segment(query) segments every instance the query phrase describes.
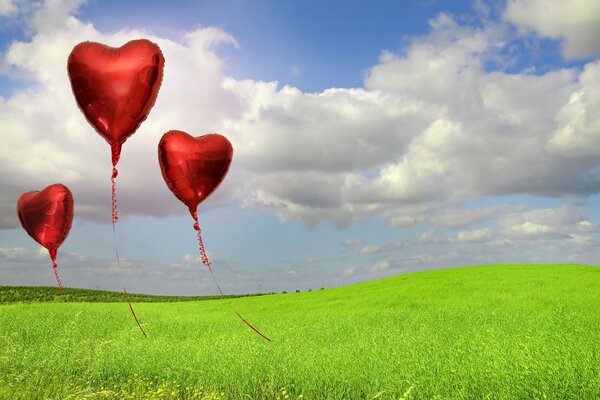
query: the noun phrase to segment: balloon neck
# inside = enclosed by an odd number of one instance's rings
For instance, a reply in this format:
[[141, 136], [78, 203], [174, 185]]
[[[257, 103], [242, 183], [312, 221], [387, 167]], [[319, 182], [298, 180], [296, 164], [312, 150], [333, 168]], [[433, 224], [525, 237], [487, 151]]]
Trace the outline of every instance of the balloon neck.
[[116, 167], [117, 163], [119, 162], [122, 145], [122, 143], [120, 142], [114, 142], [112, 143], [111, 144], [111, 153], [112, 163], [113, 167]]
[[51, 259], [53, 263], [53, 267], [56, 268], [56, 264], [55, 264], [57, 256], [57, 249], [55, 248], [52, 248], [48, 249], [50, 256]]
[[191, 215], [195, 222], [198, 222], [198, 218], [197, 209], [192, 207], [189, 207], [189, 211]]

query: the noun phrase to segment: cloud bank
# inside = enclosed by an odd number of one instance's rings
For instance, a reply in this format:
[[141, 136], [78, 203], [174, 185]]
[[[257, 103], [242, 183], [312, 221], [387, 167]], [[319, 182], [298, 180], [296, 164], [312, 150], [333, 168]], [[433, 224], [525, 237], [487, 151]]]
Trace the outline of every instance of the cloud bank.
[[[19, 193], [60, 180], [71, 188], [77, 201], [77, 218], [104, 220], [108, 212], [108, 179], [110, 174], [108, 145], [89, 127], [74, 102], [64, 67], [72, 46], [87, 39], [117, 46], [135, 38], [146, 37], [158, 43], [166, 57], [164, 82], [149, 118], [124, 146], [117, 191], [122, 215], [136, 214], [162, 216], [185, 211], [166, 189], [156, 162], [156, 146], [163, 132], [177, 128], [196, 135], [217, 131], [231, 139], [235, 150], [231, 174], [207, 206], [235, 205], [274, 212], [284, 221], [295, 220], [313, 226], [326, 219], [341, 227], [373, 215], [382, 216], [395, 226], [427, 221], [453, 226], [431, 210], [459, 210], [466, 200], [487, 196], [526, 194], [545, 196], [587, 196], [600, 190], [596, 158], [599, 152], [600, 102], [600, 64], [596, 61], [586, 64], [583, 70], [560, 69], [537, 75], [489, 70], [486, 62], [500, 54], [509, 33], [498, 24], [489, 23], [481, 27], [463, 26], [444, 13], [430, 21], [430, 34], [412, 40], [404, 53], [383, 52], [378, 63], [368, 71], [363, 88], [333, 88], [317, 93], [305, 93], [291, 86], [280, 87], [277, 83], [234, 79], [222, 75], [224, 62], [217, 53], [218, 45], [239, 46], [233, 37], [218, 28], [206, 27], [187, 33], [178, 42], [154, 36], [150, 31], [126, 30], [108, 34], [73, 16], [80, 2], [46, 2], [33, 13], [29, 22], [35, 33], [29, 41], [11, 43], [2, 60], [11, 73], [28, 79], [32, 84], [0, 100], [0, 124], [1, 136], [0, 167], [5, 173], [0, 192], [1, 227], [16, 227], [13, 208]], [[508, 2], [504, 17], [519, 25], [521, 13], [551, 19], [553, 15], [531, 13], [542, 2]], [[576, 20], [586, 5], [582, 0], [565, 21]], [[15, 13], [13, 2], [0, 8]]]
[[[410, 39], [404, 49], [383, 50], [377, 64], [367, 70], [362, 88], [331, 88], [314, 94], [273, 82], [241, 80], [226, 76], [220, 46], [241, 47], [234, 37], [219, 28], [202, 27], [184, 34], [177, 40], [164, 38], [139, 28], [109, 33], [98, 31], [93, 24], [76, 17], [82, 1], [32, 3], [0, 1], [0, 18], [24, 19], [32, 35], [26, 40], [12, 42], [2, 55], [0, 71], [23, 84], [0, 99], [0, 229], [18, 228], [14, 208], [20, 193], [60, 181], [70, 187], [76, 200], [76, 219], [110, 222], [110, 146], [89, 126], [75, 104], [66, 73], [66, 59], [75, 44], [88, 40], [118, 46], [143, 36], [159, 44], [165, 56], [165, 74], [156, 105], [138, 131], [124, 144], [117, 183], [120, 215], [165, 216], [188, 212], [171, 194], [162, 180], [157, 159], [157, 145], [162, 133], [175, 128], [197, 136], [214, 131], [226, 135], [234, 147], [233, 165], [222, 186], [202, 208], [235, 207], [275, 213], [281, 221], [298, 221], [311, 228], [325, 221], [341, 229], [371, 218], [383, 218], [391, 228], [426, 226], [415, 238], [377, 243], [356, 236], [341, 244], [346, 251], [354, 251], [371, 261], [370, 273], [391, 273], [404, 266], [485, 260], [477, 255], [467, 259], [455, 250], [396, 256], [410, 246], [487, 246], [491, 258], [508, 246], [545, 245], [554, 239], [585, 253], [594, 245], [597, 228], [580, 206], [533, 209], [520, 205], [478, 205], [477, 200], [522, 195], [563, 200], [584, 200], [600, 191], [600, 68], [598, 40], [600, 9], [593, 0], [577, 0], [568, 8], [565, 2], [508, 0], [500, 21], [486, 19], [470, 26], [445, 13], [431, 19], [428, 34]], [[539, 74], [525, 67], [522, 72], [507, 72], [502, 66], [510, 63], [510, 43], [529, 34], [561, 41], [564, 58], [590, 58], [579, 68], [558, 68]], [[170, 266], [180, 275], [196, 259], [185, 259]], [[361, 268], [348, 265], [340, 276], [359, 276]]]

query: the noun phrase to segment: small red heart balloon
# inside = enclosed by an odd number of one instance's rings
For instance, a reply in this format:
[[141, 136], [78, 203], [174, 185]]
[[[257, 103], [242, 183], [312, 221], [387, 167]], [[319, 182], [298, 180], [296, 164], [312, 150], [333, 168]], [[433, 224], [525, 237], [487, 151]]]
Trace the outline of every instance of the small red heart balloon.
[[131, 41], [119, 48], [113, 48], [96, 42], [84, 42], [75, 46], [69, 56], [67, 64], [68, 73], [74, 96], [79, 107], [88, 121], [103, 138], [111, 145], [113, 166], [119, 161], [121, 145], [132, 135], [146, 118], [155, 102], [163, 77], [164, 58], [160, 49], [156, 44], [144, 39]]
[[17, 203], [17, 214], [22, 226], [30, 236], [49, 251], [52, 259], [56, 259], [56, 252], [68, 235], [71, 228], [73, 217], [74, 203], [72, 194], [68, 188], [61, 184], [53, 184], [41, 191], [32, 191], [22, 194]]
[[233, 150], [231, 143], [223, 136], [215, 133], [194, 137], [182, 131], [172, 130], [163, 135], [158, 146], [158, 154], [161, 171], [167, 185], [177, 198], [189, 208], [191, 215], [195, 216], [198, 204], [211, 195], [223, 180], [229, 169], [232, 160]]

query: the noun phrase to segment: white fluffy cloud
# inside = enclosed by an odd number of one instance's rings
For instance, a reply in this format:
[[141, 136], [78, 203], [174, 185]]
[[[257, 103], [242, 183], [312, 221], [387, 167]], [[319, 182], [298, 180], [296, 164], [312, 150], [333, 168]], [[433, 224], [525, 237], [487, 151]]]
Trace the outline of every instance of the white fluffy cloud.
[[364, 246], [361, 250], [361, 254], [368, 255], [374, 254], [378, 254], [390, 252], [396, 252], [404, 247], [404, 243], [400, 241], [392, 242], [381, 245], [370, 245]]
[[600, 32], [600, 26], [598, 22], [600, 18], [600, 3], [595, 0], [508, 0], [504, 14], [504, 18], [518, 27], [523, 34], [531, 30], [537, 32], [540, 36], [562, 40], [563, 55], [567, 58], [576, 58], [600, 55], [600, 43], [598, 39]]
[[518, 213], [511, 213], [504, 216], [499, 220], [502, 232], [506, 237], [522, 239], [531, 238], [556, 237], [565, 238], [571, 235], [576, 235], [588, 232], [593, 232], [597, 230], [596, 225], [583, 217], [582, 210], [571, 206], [565, 206], [558, 208], [553, 208], [530, 210]]
[[384, 259], [371, 266], [371, 270], [375, 272], [382, 271], [386, 270], [390, 268], [390, 262], [388, 259]]
[[363, 246], [367, 244], [367, 241], [364, 239], [346, 239], [340, 244], [344, 247], [351, 248], [349, 247], [354, 247]]
[[420, 235], [414, 242], [415, 244], [426, 245], [433, 245], [448, 244], [452, 242], [452, 238], [446, 237], [439, 234], [433, 229], [428, 229]]
[[460, 242], [470, 242], [468, 243], [477, 242], [484, 242], [489, 241], [492, 237], [492, 231], [487, 228], [481, 228], [483, 229], [465, 230], [460, 231], [457, 235], [457, 240]]
[[574, 160], [584, 160], [589, 162], [590, 158], [594, 159], [600, 151], [600, 62], [594, 62], [586, 65], [579, 77], [577, 86], [566, 103], [556, 114], [556, 125], [545, 147], [550, 154]]

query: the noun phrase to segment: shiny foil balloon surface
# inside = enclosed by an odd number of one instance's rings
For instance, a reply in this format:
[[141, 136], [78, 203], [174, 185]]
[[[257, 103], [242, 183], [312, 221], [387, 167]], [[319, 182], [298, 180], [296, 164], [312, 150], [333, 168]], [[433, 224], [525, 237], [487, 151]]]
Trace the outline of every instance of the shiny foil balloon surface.
[[67, 237], [71, 228], [73, 217], [74, 203], [72, 194], [68, 188], [61, 184], [53, 184], [41, 191], [32, 191], [22, 194], [17, 203], [17, 214], [22, 226], [31, 237], [44, 247], [49, 250], [51, 257], [55, 258], [57, 250]]
[[157, 45], [145, 39], [131, 41], [119, 48], [113, 48], [99, 43], [84, 42], [75, 46], [69, 56], [67, 65], [68, 73], [76, 102], [88, 121], [103, 138], [111, 145], [113, 162], [113, 167], [118, 162], [121, 147], [128, 137], [133, 134], [148, 115], [156, 100], [163, 76], [164, 58], [160, 49]]
[[159, 161], [162, 174], [169, 188], [179, 200], [189, 207], [190, 212], [194, 217], [198, 205], [215, 191], [224, 178], [228, 171], [232, 160], [233, 150], [231, 143], [223, 136], [218, 134], [209, 134], [198, 137], [194, 137], [182, 131], [173, 130], [164, 134], [159, 143], [158, 150]]

